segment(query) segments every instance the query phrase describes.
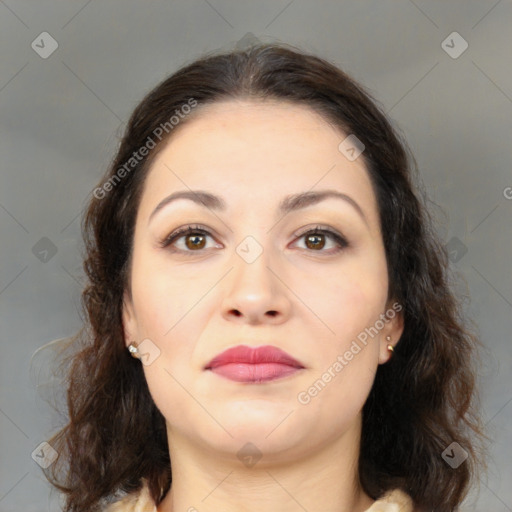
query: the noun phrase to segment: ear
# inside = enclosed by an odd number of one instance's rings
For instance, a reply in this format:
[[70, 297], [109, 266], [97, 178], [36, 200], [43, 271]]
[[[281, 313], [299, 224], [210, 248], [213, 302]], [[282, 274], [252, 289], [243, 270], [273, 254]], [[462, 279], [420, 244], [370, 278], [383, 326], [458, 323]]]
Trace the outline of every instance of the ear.
[[122, 318], [123, 328], [126, 348], [132, 342], [137, 340], [137, 323], [132, 299], [129, 292], [125, 291], [123, 295]]
[[[385, 313], [388, 319], [385, 323], [384, 327], [379, 334], [379, 364], [383, 364], [389, 361], [393, 354], [387, 347], [389, 345], [396, 347], [403, 332], [404, 327], [403, 306], [397, 301], [390, 301]], [[388, 337], [391, 339], [386, 339]]]

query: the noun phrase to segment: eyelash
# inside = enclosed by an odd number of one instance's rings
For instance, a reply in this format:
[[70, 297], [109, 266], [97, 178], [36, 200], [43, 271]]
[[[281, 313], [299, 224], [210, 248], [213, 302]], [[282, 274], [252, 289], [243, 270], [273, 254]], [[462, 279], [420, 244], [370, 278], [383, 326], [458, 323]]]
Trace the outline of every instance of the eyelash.
[[[192, 234], [207, 236], [212, 236], [210, 232], [201, 225], [188, 225], [176, 230], [159, 242], [159, 247], [166, 248], [179, 239]], [[309, 250], [312, 252], [325, 252], [328, 254], [336, 254], [349, 246], [349, 244], [343, 236], [325, 227], [317, 226], [316, 227], [296, 235], [299, 239], [311, 234], [320, 234], [329, 237], [339, 245], [335, 250], [330, 252], [322, 250]], [[173, 252], [191, 253], [196, 252], [204, 252], [200, 250], [194, 251], [188, 250], [174, 249]]]

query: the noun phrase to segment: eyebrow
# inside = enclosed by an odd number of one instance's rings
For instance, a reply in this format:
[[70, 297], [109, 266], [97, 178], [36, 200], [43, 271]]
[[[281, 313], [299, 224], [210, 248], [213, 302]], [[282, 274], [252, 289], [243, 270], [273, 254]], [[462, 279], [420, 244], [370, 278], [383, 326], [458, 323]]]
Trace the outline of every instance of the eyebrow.
[[[330, 189], [318, 191], [310, 191], [286, 196], [280, 203], [277, 214], [283, 216], [291, 212], [299, 210], [318, 203], [329, 198], [337, 198], [351, 204], [368, 226], [368, 221], [363, 210], [353, 198], [346, 194]], [[188, 199], [199, 205], [203, 206], [211, 210], [220, 211], [224, 211], [228, 208], [224, 199], [214, 194], [200, 190], [186, 190], [184, 191], [177, 191], [166, 197], [159, 203], [150, 215], [148, 222], [161, 210], [166, 206], [179, 199]]]

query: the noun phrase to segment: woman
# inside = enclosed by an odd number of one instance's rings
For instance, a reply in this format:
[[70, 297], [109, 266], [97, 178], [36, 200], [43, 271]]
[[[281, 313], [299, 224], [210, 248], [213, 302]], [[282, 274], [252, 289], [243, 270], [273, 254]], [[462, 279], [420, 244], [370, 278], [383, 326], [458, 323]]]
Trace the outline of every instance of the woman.
[[271, 511], [455, 511], [477, 476], [481, 422], [475, 410], [474, 350], [480, 341], [463, 326], [460, 309], [448, 285], [446, 256], [412, 183], [410, 157], [385, 116], [364, 89], [331, 63], [282, 45], [259, 45], [243, 51], [207, 56], [179, 70], [152, 90], [134, 110], [111, 168], [94, 191], [83, 225], [87, 254], [85, 267], [90, 283], [82, 295], [90, 325], [69, 371], [69, 424], [49, 442], [61, 454], [46, 476], [67, 495], [66, 511]]

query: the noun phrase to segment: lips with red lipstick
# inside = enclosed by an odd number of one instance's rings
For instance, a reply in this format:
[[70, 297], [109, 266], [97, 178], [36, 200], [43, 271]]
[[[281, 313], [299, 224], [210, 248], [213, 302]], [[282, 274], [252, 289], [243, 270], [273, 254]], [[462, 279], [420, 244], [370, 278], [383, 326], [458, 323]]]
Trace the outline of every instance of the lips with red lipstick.
[[268, 345], [254, 348], [246, 345], [239, 345], [225, 351], [218, 355], [203, 368], [228, 379], [239, 382], [263, 382], [282, 378], [295, 373], [304, 368], [302, 364], [287, 353], [276, 347]]

